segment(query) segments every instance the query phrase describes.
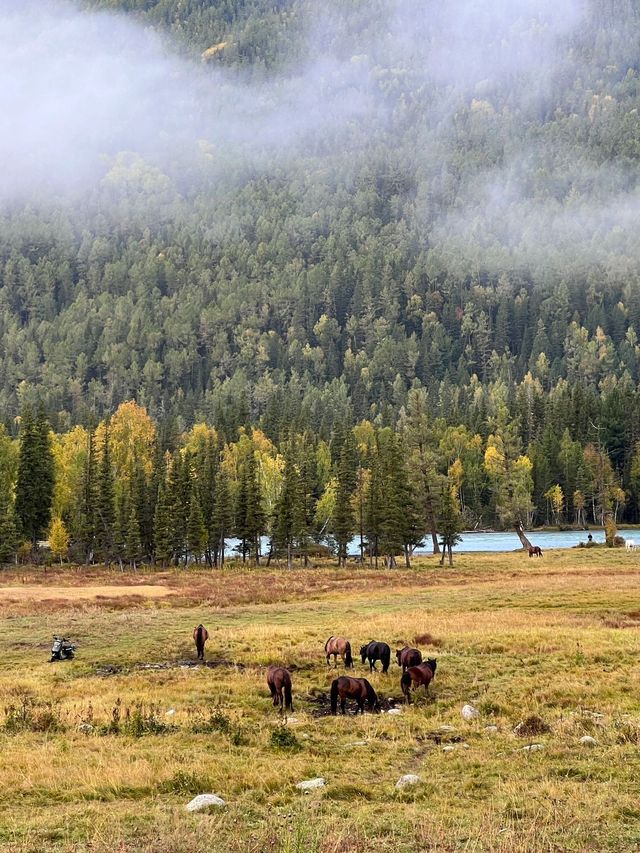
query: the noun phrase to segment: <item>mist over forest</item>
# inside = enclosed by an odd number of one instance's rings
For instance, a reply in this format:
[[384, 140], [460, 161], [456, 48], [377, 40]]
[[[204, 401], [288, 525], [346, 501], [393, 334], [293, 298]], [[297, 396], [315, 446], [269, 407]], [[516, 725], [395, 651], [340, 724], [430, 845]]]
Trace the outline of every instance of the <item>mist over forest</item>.
[[[640, 196], [640, 4], [634, 0], [448, 0], [441, 2], [398, 0], [224, 0], [122, 0], [9, 2], [0, 21], [0, 106], [8, 129], [0, 140], [0, 403], [6, 436], [16, 437], [20, 410], [41, 400], [56, 432], [93, 425], [132, 398], [147, 409], [173, 448], [180, 434], [204, 420], [228, 443], [252, 425], [277, 444], [291, 430], [329, 442], [337, 426], [362, 422], [401, 431], [418, 398], [428, 413], [434, 449], [450, 427], [464, 429], [486, 448], [501, 439], [506, 469], [525, 453], [533, 466], [529, 520], [549, 518], [549, 488], [561, 483], [567, 520], [575, 520], [574, 491], [592, 495], [594, 521], [606, 504], [632, 521], [640, 514], [640, 341], [640, 251], [637, 230]], [[611, 468], [606, 481], [586, 486], [590, 461], [576, 462], [570, 477], [559, 453], [562, 436], [580, 449], [594, 447]], [[488, 480], [474, 485], [473, 518], [496, 506]], [[432, 465], [444, 477], [452, 460], [445, 452]]]

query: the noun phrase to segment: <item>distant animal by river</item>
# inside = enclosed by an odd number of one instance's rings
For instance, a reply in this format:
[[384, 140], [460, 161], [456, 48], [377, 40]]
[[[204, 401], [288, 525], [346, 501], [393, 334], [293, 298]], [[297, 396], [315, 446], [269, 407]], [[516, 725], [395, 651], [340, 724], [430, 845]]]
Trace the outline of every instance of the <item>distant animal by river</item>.
[[410, 666], [416, 666], [422, 663], [422, 653], [417, 649], [406, 646], [402, 649], [396, 650], [396, 656], [398, 664], [402, 668], [403, 674]]
[[193, 630], [193, 638], [195, 642], [197, 651], [197, 658], [200, 660], [204, 660], [205, 644], [209, 637], [207, 630], [201, 623]]
[[280, 666], [272, 665], [267, 669], [267, 683], [270, 690], [274, 706], [279, 706], [281, 712], [286, 709], [293, 712], [292, 695], [292, 683], [291, 676], [288, 670]]
[[341, 712], [344, 716], [346, 709], [346, 699], [355, 699], [357, 703], [357, 711], [364, 715], [364, 706], [366, 701], [371, 711], [380, 711], [380, 705], [377, 694], [367, 679], [355, 678], [348, 676], [341, 676], [332, 682], [330, 695], [331, 699], [331, 712], [334, 716], [337, 712], [338, 698], [340, 702]]
[[401, 688], [407, 703], [410, 701], [410, 693], [412, 689], [415, 690], [422, 685], [425, 687], [425, 693], [427, 693], [429, 684], [433, 679], [435, 674], [437, 663], [435, 659], [428, 659], [427, 661], [416, 666], [409, 667], [403, 674], [401, 678]]
[[635, 551], [636, 549], [636, 545], [635, 540], [631, 539], [627, 539], [625, 542], [625, 547], [626, 551]]
[[326, 641], [325, 648], [327, 666], [330, 666], [330, 656], [333, 655], [334, 659], [334, 667], [337, 668], [337, 657], [341, 655], [345, 668], [350, 668], [354, 666], [351, 650], [350, 642], [346, 638], [338, 636], [332, 636]]
[[543, 555], [542, 549], [538, 546], [530, 546], [528, 549], [528, 554], [530, 558], [534, 556], [538, 557], [542, 557]]
[[368, 644], [361, 647], [360, 652], [363, 665], [367, 659], [369, 661], [370, 671], [377, 671], [375, 664], [377, 660], [381, 661], [383, 668], [383, 673], [387, 673], [391, 657], [391, 650], [388, 644], [378, 641], [373, 641]]

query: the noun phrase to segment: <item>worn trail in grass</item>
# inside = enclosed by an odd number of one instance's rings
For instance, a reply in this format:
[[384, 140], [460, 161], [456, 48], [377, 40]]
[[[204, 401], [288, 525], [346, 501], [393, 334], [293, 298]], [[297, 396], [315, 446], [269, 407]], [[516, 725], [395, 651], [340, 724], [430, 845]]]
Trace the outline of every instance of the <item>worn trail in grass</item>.
[[[0, 578], [0, 643], [6, 651], [0, 679], [0, 704], [5, 710], [0, 737], [1, 846], [9, 850], [282, 851], [545, 850], [633, 850], [640, 845], [639, 802], [640, 569], [635, 556], [602, 551], [556, 552], [534, 562], [519, 554], [463, 556], [452, 571], [425, 561], [412, 571], [246, 569], [130, 574], [101, 571], [10, 572]], [[415, 644], [439, 662], [430, 697], [421, 697], [400, 715], [331, 718], [323, 700], [336, 673], [324, 664], [323, 644], [331, 633], [345, 633], [356, 650], [371, 639]], [[271, 707], [264, 668], [273, 661], [293, 669], [295, 714], [285, 727]], [[62, 631], [79, 643], [78, 659], [67, 664], [47, 664], [51, 634]], [[183, 806], [196, 792], [220, 793], [229, 806], [214, 814], [188, 815]], [[194, 656], [191, 631], [202, 620], [210, 631], [207, 655], [215, 667], [186, 666]], [[394, 661], [388, 675], [374, 674], [370, 679], [383, 698], [400, 699], [399, 671]], [[308, 796], [294, 789], [295, 781], [324, 775], [328, 786]], [[536, 716], [541, 732], [522, 739], [512, 731], [518, 722]], [[399, 775], [416, 772], [423, 782], [400, 794], [393, 789]], [[463, 722], [459, 709], [470, 701], [482, 712], [479, 721]], [[29, 596], [3, 596], [2, 587], [28, 587]], [[579, 744], [585, 733], [597, 738], [595, 748]], [[522, 751], [531, 741], [544, 745], [538, 752]], [[168, 594], [144, 595], [149, 585]], [[355, 675], [368, 675], [358, 660]]]

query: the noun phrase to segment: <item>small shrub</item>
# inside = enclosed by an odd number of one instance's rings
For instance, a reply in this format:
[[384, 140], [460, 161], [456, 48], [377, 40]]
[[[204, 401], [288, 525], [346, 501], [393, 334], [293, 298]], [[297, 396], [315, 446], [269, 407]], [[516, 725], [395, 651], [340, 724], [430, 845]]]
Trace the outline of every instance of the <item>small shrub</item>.
[[10, 734], [28, 731], [39, 733], [64, 731], [65, 727], [60, 717], [60, 712], [58, 707], [52, 703], [39, 701], [30, 695], [23, 694], [17, 703], [6, 706], [5, 710], [4, 731]]
[[302, 746], [295, 735], [286, 725], [282, 725], [271, 732], [270, 741], [271, 748], [294, 752], [301, 750]]
[[206, 719], [197, 720], [192, 726], [192, 732], [199, 734], [221, 733], [227, 736], [233, 745], [238, 746], [245, 742], [245, 737], [242, 729], [231, 721], [225, 714], [218, 710], [214, 710]]
[[170, 778], [164, 781], [159, 785], [159, 790], [163, 793], [174, 793], [196, 795], [205, 791], [213, 788], [213, 783], [208, 777], [187, 771], [179, 771]]
[[521, 737], [527, 737], [536, 736], [550, 732], [550, 726], [546, 723], [537, 715], [531, 715], [515, 727], [514, 732]]

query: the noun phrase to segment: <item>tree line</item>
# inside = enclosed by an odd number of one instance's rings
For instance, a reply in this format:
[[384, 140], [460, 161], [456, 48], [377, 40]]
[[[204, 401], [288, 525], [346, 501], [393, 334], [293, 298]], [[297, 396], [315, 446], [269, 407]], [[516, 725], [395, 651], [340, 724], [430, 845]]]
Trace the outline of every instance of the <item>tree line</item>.
[[[112, 416], [88, 427], [79, 425], [61, 434], [52, 431], [44, 407], [26, 406], [18, 420], [16, 437], [0, 427], [0, 560], [32, 559], [45, 538], [54, 556], [80, 563], [186, 565], [193, 562], [222, 567], [232, 539], [237, 541], [234, 558], [259, 564], [274, 559], [308, 564], [310, 557], [333, 552], [342, 566], [350, 556], [364, 563], [394, 565], [399, 559], [409, 566], [414, 549], [428, 541], [437, 553], [450, 555], [462, 529], [483, 523], [505, 528], [532, 526], [535, 516], [555, 525], [619, 522], [631, 500], [605, 448], [593, 441], [581, 445], [566, 429], [559, 435], [547, 429], [541, 441], [524, 448], [517, 424], [504, 400], [494, 400], [486, 435], [432, 416], [425, 392], [415, 389], [394, 428], [364, 420], [354, 424], [336, 421], [328, 441], [310, 431], [284, 430], [276, 443], [258, 426], [246, 425], [232, 441], [204, 421], [178, 432], [157, 422], [134, 400], [121, 404]], [[640, 445], [631, 461], [633, 500], [640, 498]]]

